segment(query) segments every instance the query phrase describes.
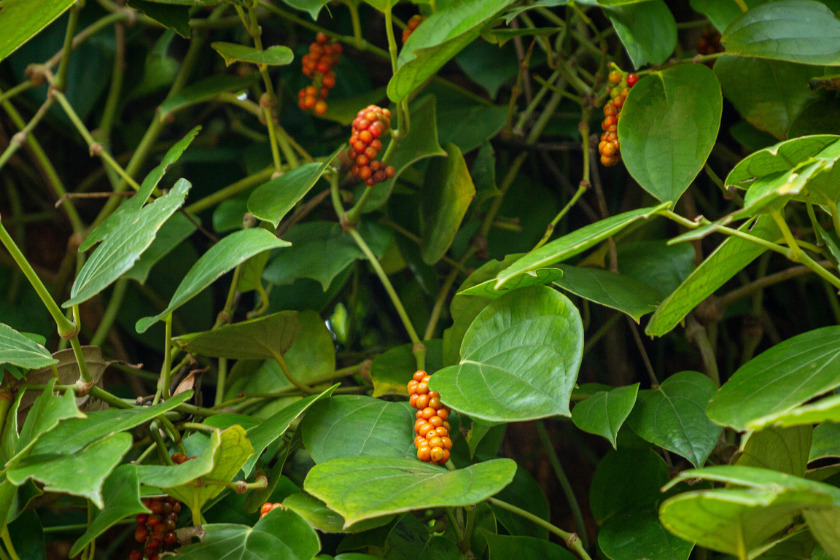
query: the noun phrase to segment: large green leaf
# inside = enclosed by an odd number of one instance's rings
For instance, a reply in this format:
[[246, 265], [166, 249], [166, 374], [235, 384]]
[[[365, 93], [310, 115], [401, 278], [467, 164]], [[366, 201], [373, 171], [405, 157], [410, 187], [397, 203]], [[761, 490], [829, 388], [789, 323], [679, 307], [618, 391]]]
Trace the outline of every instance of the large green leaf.
[[811, 533], [824, 549], [834, 558], [840, 557], [840, 506], [828, 509], [806, 509], [803, 513], [806, 522]]
[[638, 209], [616, 215], [578, 229], [566, 235], [548, 243], [518, 259], [510, 266], [498, 274], [496, 288], [500, 287], [515, 276], [554, 264], [568, 259], [605, 240], [635, 222], [646, 219], [669, 207], [671, 203], [664, 203], [657, 206]]
[[569, 265], [559, 265], [560, 270], [564, 273], [562, 277], [554, 281], [555, 285], [585, 299], [620, 311], [631, 317], [638, 323], [642, 316], [655, 310], [660, 299], [655, 289], [645, 283], [630, 277], [602, 269], [577, 267]]
[[761, 427], [754, 423], [755, 429], [762, 429], [766, 430], [766, 426], [786, 427], [803, 426], [808, 426], [825, 422], [840, 422], [840, 395], [833, 395], [813, 402], [768, 415], [760, 420]]
[[506, 536], [494, 534], [482, 530], [482, 535], [486, 540], [489, 548], [490, 560], [508, 560], [512, 558], [538, 558], [556, 560], [575, 560], [575, 556], [557, 544], [552, 543], [547, 540], [523, 536]]
[[253, 526], [230, 524], [206, 524], [201, 527], [205, 533], [201, 542], [189, 545], [178, 550], [177, 556], [189, 560], [206, 560], [212, 558], [235, 558], [239, 560], [264, 560], [270, 558], [276, 558], [286, 560], [310, 560], [318, 553], [321, 547], [317, 534], [301, 516], [293, 511], [275, 508]]
[[645, 77], [632, 88], [622, 109], [618, 129], [622, 158], [628, 171], [641, 186], [659, 200], [676, 202], [703, 167], [716, 141], [722, 112], [722, 96], [719, 83], [709, 68], [700, 64], [673, 66]]
[[87, 544], [124, 518], [150, 511], [140, 502], [140, 487], [136, 467], [129, 465], [122, 465], [113, 471], [103, 484], [102, 493], [104, 508], [95, 513], [85, 532], [74, 543], [69, 553], [70, 557], [76, 556]]
[[747, 58], [735, 56], [723, 56], [715, 62], [714, 71], [720, 82], [724, 94], [733, 104], [742, 116], [756, 128], [769, 132], [779, 139], [786, 138], [789, 127], [797, 115], [814, 95], [809, 86], [809, 81], [820, 69], [810, 66], [757, 58]]
[[688, 560], [694, 547], [693, 543], [688, 542], [670, 533], [661, 523], [655, 509], [619, 513], [601, 526], [597, 536], [598, 546], [608, 558], [618, 560], [633, 558], [644, 558], [648, 560]]
[[813, 427], [809, 425], [789, 428], [768, 428], [757, 431], [750, 432], [742, 438], [739, 455], [735, 464], [739, 466], [751, 466], [774, 470], [798, 476], [804, 476], [809, 458], [809, 451], [811, 447]]
[[340, 151], [336, 151], [321, 163], [315, 162], [303, 165], [293, 170], [287, 172], [261, 185], [250, 194], [248, 201], [248, 210], [258, 218], [270, 222], [276, 228], [285, 215], [297, 204], [316, 183]]
[[184, 214], [178, 213], [170, 218], [160, 229], [151, 245], [140, 257], [131, 269], [123, 275], [123, 278], [133, 279], [142, 284], [146, 282], [152, 267], [187, 239], [197, 228], [196, 224]]
[[663, 0], [649, 0], [642, 2], [627, 3], [624, 5], [608, 5], [602, 1], [602, 8], [610, 20], [628, 55], [637, 69], [649, 63], [659, 64], [667, 60], [674, 50], [677, 40], [677, 27], [673, 16]]
[[213, 357], [222, 357], [234, 359], [273, 359], [278, 355], [284, 355], [295, 341], [300, 330], [297, 311], [282, 311], [270, 315], [223, 326], [212, 330], [178, 337], [174, 341], [190, 353]]
[[412, 457], [416, 454], [413, 441], [415, 435], [413, 429], [414, 417], [413, 410], [404, 402], [388, 402], [362, 395], [343, 395], [330, 398], [313, 406], [301, 423], [303, 442], [315, 462], [320, 463], [339, 458], [357, 456]]
[[344, 529], [344, 521], [342, 517], [328, 508], [324, 503], [308, 494], [302, 492], [293, 494], [285, 498], [282, 503], [284, 507], [301, 515], [313, 528], [326, 533], [354, 533], [366, 531], [389, 523], [393, 520], [393, 516], [386, 516], [360, 522]]
[[665, 488], [682, 481], [695, 478], [728, 483], [725, 489], [693, 491], [677, 495], [665, 501], [660, 508], [660, 517], [664, 525], [675, 534], [710, 549], [743, 557], [755, 557], [760, 548], [766, 545], [771, 537], [792, 523], [797, 513], [807, 508], [826, 508], [840, 504], [840, 490], [829, 485], [796, 477], [770, 470], [751, 467], [719, 466], [683, 471]]
[[35, 400], [27, 415], [23, 425], [16, 445], [18, 454], [9, 461], [25, 458], [38, 439], [56, 427], [61, 420], [84, 417], [84, 414], [79, 411], [76, 405], [73, 391], [66, 391], [61, 395], [56, 395], [52, 393], [56, 380], [52, 379], [47, 382], [44, 390]]
[[186, 179], [180, 179], [170, 192], [137, 211], [126, 211], [119, 223], [119, 227], [111, 232], [91, 255], [78, 274], [71, 290], [71, 298], [61, 305], [66, 308], [86, 301], [103, 290], [131, 268], [145, 250], [152, 244], [158, 231], [169, 218], [183, 203], [191, 185]]
[[44, 346], [25, 336], [7, 325], [0, 323], [0, 364], [8, 363], [22, 368], [31, 369], [46, 367], [58, 363]]
[[713, 381], [701, 373], [687, 371], [674, 374], [666, 379], [657, 389], [642, 391], [639, 396], [638, 404], [628, 420], [629, 426], [642, 438], [660, 447], [667, 449], [684, 457], [697, 467], [702, 466], [715, 446], [722, 430], [706, 417], [705, 408], [710, 396], [715, 392], [716, 387]]
[[569, 401], [576, 380], [582, 353], [583, 329], [578, 311], [566, 297], [551, 288], [536, 286], [515, 291], [494, 301], [481, 311], [466, 332], [461, 347], [461, 362], [457, 365], [448, 367], [431, 376], [430, 387], [439, 392], [444, 403], [474, 418], [498, 422], [521, 421], [557, 415], [570, 416]]
[[[296, 225], [285, 235], [285, 239], [292, 244], [291, 248], [275, 256], [264, 271], [264, 278], [275, 285], [291, 283], [298, 278], [311, 278], [319, 281], [325, 292], [339, 273], [356, 260], [365, 258], [364, 254], [349, 235], [344, 232], [339, 224], [333, 222], [315, 221]], [[359, 228], [359, 232], [377, 257], [383, 255], [392, 239], [390, 232], [377, 224], [362, 223]]]
[[511, 4], [515, 0], [466, 0], [462, 2], [453, 3], [449, 9], [439, 11], [431, 16], [413, 32], [400, 52], [396, 70], [388, 85], [388, 97], [395, 102], [403, 100], [466, 46], [478, 38], [484, 25], [492, 21], [499, 12]]
[[248, 429], [247, 436], [251, 443], [255, 453], [250, 457], [243, 467], [243, 471], [248, 475], [251, 473], [261, 453], [279, 438], [283, 437], [293, 421], [308, 410], [316, 402], [330, 396], [338, 385], [334, 385], [317, 395], [311, 395], [288, 406], [253, 427]]
[[202, 255], [189, 271], [178, 287], [166, 309], [156, 315], [138, 320], [136, 324], [136, 332], [143, 333], [152, 325], [191, 299], [225, 273], [252, 256], [267, 250], [290, 246], [288, 242], [278, 239], [268, 231], [260, 228], [255, 228], [234, 233], [224, 238]]
[[[741, 238], [729, 237], [710, 254], [685, 280], [678, 288], [661, 303], [647, 325], [645, 332], [651, 336], [661, 336], [669, 332], [694, 308], [764, 252], [766, 248]], [[759, 217], [755, 223], [749, 221], [738, 230], [748, 232], [753, 236], [767, 240], [775, 241], [780, 235], [779, 229], [770, 217]]]
[[345, 519], [345, 527], [362, 520], [418, 509], [472, 505], [493, 496], [510, 483], [516, 470], [516, 463], [509, 459], [496, 459], [452, 471], [413, 459], [382, 457], [347, 457], [315, 465], [309, 472], [304, 482], [304, 489], [321, 500]]
[[587, 399], [576, 404], [572, 411], [572, 421], [581, 430], [604, 437], [617, 449], [616, 441], [619, 430], [633, 409], [637, 396], [639, 383], [630, 386], [618, 387], [609, 391], [599, 391]]
[[0, 62], [48, 25], [74, 4], [75, 0], [46, 0], [35, 3], [28, 0], [4, 0], [2, 17], [0, 17]]
[[748, 11], [726, 28], [721, 40], [729, 54], [743, 56], [768, 58], [808, 64], [840, 65], [840, 22], [825, 4], [812, 0], [783, 0], [762, 5]]
[[294, 60], [294, 54], [290, 48], [282, 45], [275, 45], [262, 50], [239, 44], [218, 41], [211, 43], [211, 47], [215, 50], [223, 57], [226, 67], [236, 62], [246, 62], [261, 65], [288, 65]]
[[738, 430], [759, 429], [767, 423], [772, 415], [790, 410], [810, 400], [819, 395], [840, 387], [840, 348], [837, 343], [840, 332], [840, 327], [834, 326], [805, 332], [776, 345], [754, 358], [738, 369], [710, 400], [706, 411], [710, 419], [723, 426], [729, 426]]
[[92, 501], [98, 508], [103, 509], [102, 486], [109, 474], [120, 462], [131, 446], [132, 440], [131, 435], [125, 432], [120, 432], [94, 443], [73, 455], [40, 455], [19, 461], [5, 472], [9, 481], [18, 486], [32, 479], [44, 485], [44, 491], [63, 493], [84, 497]]
[[116, 231], [119, 232], [127, 222], [135, 220], [137, 216], [136, 212], [140, 210], [157, 187], [170, 166], [178, 160], [196, 137], [202, 127], [196, 126], [188, 134], [169, 149], [162, 159], [161, 163], [152, 170], [144, 179], [138, 192], [122, 204], [97, 227], [87, 235], [79, 249], [81, 251], [86, 251], [96, 243]]
[[431, 162], [426, 174], [424, 194], [420, 201], [420, 209], [422, 220], [422, 258], [428, 264], [434, 264], [444, 256], [452, 243], [475, 193], [475, 187], [460, 149], [455, 144], [448, 144], [444, 147], [448, 157], [444, 159], [436, 159]]
[[192, 397], [192, 391], [186, 391], [154, 406], [123, 409], [111, 409], [89, 412], [85, 418], [74, 417], [63, 420], [57, 427], [40, 437], [31, 451], [31, 458], [40, 455], [48, 456], [58, 454], [71, 455], [81, 450], [91, 443], [122, 431], [129, 430], [151, 420], [167, 411], [172, 410]]
[[[418, 161], [431, 157], [448, 155], [439, 144], [436, 113], [436, 101], [434, 96], [428, 95], [413, 103], [410, 108], [410, 121], [416, 124], [410, 128], [407, 135], [403, 138], [390, 150], [390, 144], [384, 148], [386, 152], [390, 151], [390, 157], [387, 163], [395, 168], [395, 176], [371, 187], [364, 187], [374, 189], [369, 198], [364, 211], [368, 212], [376, 210], [386, 202], [402, 172]], [[424, 123], [420, 127], [417, 123]]]

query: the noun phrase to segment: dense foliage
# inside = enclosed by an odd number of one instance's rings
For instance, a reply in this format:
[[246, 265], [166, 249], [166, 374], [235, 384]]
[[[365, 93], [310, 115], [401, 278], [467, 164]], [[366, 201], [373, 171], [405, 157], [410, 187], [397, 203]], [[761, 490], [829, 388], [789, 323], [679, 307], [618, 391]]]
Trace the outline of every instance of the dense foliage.
[[340, 0], [326, 5], [320, 0], [0, 0], [0, 427], [0, 559], [219, 557], [344, 560], [571, 559], [840, 558], [840, 270], [840, 73], [838, 0], [579, 0]]

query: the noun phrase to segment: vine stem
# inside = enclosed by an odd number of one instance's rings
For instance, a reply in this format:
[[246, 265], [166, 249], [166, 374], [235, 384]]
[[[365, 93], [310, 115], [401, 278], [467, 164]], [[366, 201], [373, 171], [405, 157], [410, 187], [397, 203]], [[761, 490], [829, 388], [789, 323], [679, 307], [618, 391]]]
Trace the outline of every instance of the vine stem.
[[556, 535], [563, 539], [564, 543], [583, 560], [592, 560], [586, 551], [578, 535], [564, 531], [547, 521], [526, 510], [493, 497], [487, 499], [491, 504], [516, 514], [526, 519]]
[[392, 285], [387, 275], [381, 266], [378, 259], [355, 228], [349, 228], [348, 232], [365, 255], [382, 283], [392, 302], [412, 342], [416, 346], [422, 346], [422, 342], [417, 333], [398, 295]]
[[66, 85], [70, 56], [73, 46], [73, 41], [81, 9], [81, 3], [75, 1], [70, 10], [68, 20], [62, 51], [61, 59], [54, 84], [56, 88], [62, 91], [65, 89]]
[[77, 331], [76, 325], [72, 322], [63, 314], [45, 286], [0, 221], [0, 241], [5, 247], [28, 280], [49, 312], [56, 325], [58, 333], [62, 338], [75, 338]]
[[539, 436], [548, 457], [549, 461], [560, 484], [572, 512], [577, 530], [584, 548], [588, 548], [588, 539], [581, 509], [568, 478], [564, 470], [545, 427], [542, 421], [538, 420], [535, 424]]
[[[588, 184], [581, 184], [571, 199], [567, 204], [554, 218], [547, 227], [544, 235], [532, 250], [538, 249], [548, 241], [553, 233], [554, 229], [559, 222], [571, 208], [575, 205], [578, 200], [588, 189]], [[588, 154], [588, 150], [584, 150], [584, 155]], [[588, 170], [588, 165], [584, 167]]]
[[165, 333], [165, 338], [164, 357], [157, 389], [152, 405], [158, 404], [163, 396], [169, 398], [169, 389], [171, 374], [171, 365], [172, 356], [171, 347], [172, 325], [172, 313], [170, 312], [164, 317]]
[[8, 529], [8, 525], [4, 525], [2, 529], [2, 533], [0, 533], [0, 537], [5, 545], [11, 560], [20, 560], [12, 542], [10, 534]]

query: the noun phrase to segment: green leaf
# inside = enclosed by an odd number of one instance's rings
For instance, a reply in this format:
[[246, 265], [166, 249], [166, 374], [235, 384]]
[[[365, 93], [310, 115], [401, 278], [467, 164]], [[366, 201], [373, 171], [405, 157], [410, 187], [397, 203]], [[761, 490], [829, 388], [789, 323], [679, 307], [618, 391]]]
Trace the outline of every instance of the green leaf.
[[548, 243], [522, 257], [498, 274], [496, 287], [498, 288], [516, 276], [566, 260], [588, 249], [614, 235], [632, 223], [645, 219], [662, 211], [670, 206], [670, 202], [656, 206], [638, 209], [616, 215], [578, 229], [566, 235]]
[[[764, 252], [766, 248], [744, 239], [729, 237], [714, 250], [688, 277], [678, 288], [661, 303], [647, 325], [645, 333], [651, 336], [662, 336], [670, 331], [694, 308]], [[780, 235], [778, 228], [771, 218], [764, 216], [754, 222], [750, 221], [739, 228], [739, 231], [747, 231], [753, 236], [767, 240], [775, 241]]]
[[425, 194], [420, 200], [420, 210], [422, 218], [422, 243], [421, 247], [423, 260], [428, 264], [434, 264], [445, 255], [457, 232], [475, 193], [475, 188], [460, 150], [455, 144], [448, 144], [444, 147], [448, 157], [444, 160], [436, 159], [432, 161], [426, 173], [425, 185], [423, 190]]
[[197, 227], [186, 215], [179, 213], [172, 216], [160, 229], [151, 245], [140, 257], [131, 269], [122, 276], [126, 278], [131, 278], [142, 284], [145, 283], [152, 268], [157, 263], [196, 231]]
[[275, 508], [253, 526], [229, 524], [206, 524], [202, 526], [205, 533], [201, 542], [188, 545], [179, 549], [177, 556], [189, 560], [204, 560], [212, 558], [235, 558], [239, 560], [264, 560], [270, 558], [279, 558], [285, 560], [310, 560], [317, 554], [321, 547], [317, 534], [302, 517], [293, 511]]
[[663, 459], [650, 449], [621, 449], [608, 452], [600, 461], [596, 469], [589, 491], [589, 501], [592, 514], [595, 520], [602, 525], [611, 518], [623, 512], [637, 512], [661, 499], [660, 489], [669, 479], [669, 470]]
[[762, 426], [766, 426], [770, 425], [778, 427], [807, 426], [824, 422], [840, 422], [840, 395], [833, 395], [814, 402], [800, 406], [774, 414], [769, 415], [762, 419]]
[[622, 158], [628, 171], [643, 188], [659, 200], [676, 202], [703, 167], [716, 141], [722, 112], [722, 97], [719, 83], [710, 69], [702, 64], [671, 66], [643, 78], [630, 90], [621, 112], [618, 130]]
[[415, 435], [413, 430], [414, 412], [405, 402], [388, 402], [361, 395], [340, 395], [314, 405], [301, 422], [301, 431], [304, 444], [315, 462], [322, 463], [338, 458], [358, 456], [413, 457], [416, 453], [413, 441]]
[[498, 13], [511, 4], [514, 0], [466, 0], [453, 4], [448, 10], [441, 10], [431, 16], [413, 32], [400, 52], [397, 62], [397, 69], [388, 85], [388, 97], [395, 102], [402, 101], [460, 51], [479, 37], [483, 26], [493, 21]]
[[86, 417], [73, 417], [63, 420], [56, 428], [40, 437], [32, 449], [30, 456], [58, 454], [71, 455], [83, 449], [89, 444], [120, 432], [129, 430], [151, 420], [167, 411], [172, 410], [192, 397], [192, 391], [186, 391], [153, 406], [124, 409], [111, 409], [89, 412]]
[[673, 16], [663, 0], [651, 0], [618, 6], [602, 4], [602, 8], [614, 27], [617, 35], [621, 41], [636, 69], [649, 63], [659, 64], [667, 60], [674, 50], [677, 40], [677, 27]]
[[637, 383], [629, 386], [618, 387], [609, 391], [599, 391], [587, 399], [576, 404], [572, 411], [572, 421], [581, 430], [604, 437], [611, 443], [613, 447], [617, 448], [616, 440], [619, 430], [633, 409], [637, 396], [639, 384]]
[[[325, 292], [339, 273], [356, 260], [365, 258], [364, 254], [349, 235], [344, 232], [339, 223], [316, 221], [298, 224], [285, 235], [285, 239], [292, 244], [291, 248], [279, 254], [269, 263], [264, 272], [264, 279], [276, 285], [290, 283], [299, 278], [311, 278], [319, 281]], [[390, 232], [379, 225], [365, 222], [359, 226], [359, 232], [376, 255], [381, 257], [392, 240]]]
[[840, 457], [840, 423], [830, 423], [826, 422], [813, 428], [811, 439], [811, 444], [807, 460], [808, 462], [825, 457]]
[[445, 404], [474, 418], [494, 422], [522, 421], [557, 415], [570, 416], [569, 399], [576, 380], [582, 352], [583, 330], [578, 311], [565, 296], [550, 288], [536, 286], [519, 290], [495, 300], [480, 312], [465, 334], [461, 347], [461, 362], [437, 372], [430, 381], [430, 388], [441, 393], [441, 398]]
[[135, 211], [127, 210], [119, 222], [119, 228], [112, 231], [90, 256], [78, 274], [71, 290], [71, 298], [61, 305], [66, 308], [86, 301], [106, 288], [124, 273], [130, 270], [143, 252], [152, 244], [158, 231], [169, 218], [183, 203], [191, 185], [186, 179], [179, 179], [170, 192], [144, 207]]
[[41, 2], [34, 3], [27, 0], [4, 0], [2, 18], [0, 18], [0, 62], [57, 18], [74, 4], [74, 0], [45, 0]]
[[236, 232], [224, 238], [202, 255], [189, 271], [177, 289], [166, 309], [157, 315], [137, 320], [136, 329], [138, 333], [143, 333], [153, 324], [191, 299], [225, 273], [252, 256], [267, 250], [290, 246], [287, 241], [280, 240], [264, 229], [257, 228]]
[[190, 353], [213, 357], [222, 357], [234, 359], [275, 359], [276, 356], [285, 354], [295, 341], [300, 331], [297, 311], [282, 311], [271, 315], [223, 326], [209, 331], [177, 337], [173, 340]]
[[250, 476], [253, 469], [262, 452], [278, 439], [284, 436], [293, 421], [305, 413], [313, 404], [332, 395], [337, 385], [334, 385], [317, 395], [311, 395], [288, 406], [248, 430], [247, 434], [255, 453], [248, 459], [243, 467], [246, 476]]
[[[538, 482], [519, 464], [513, 482], [497, 494], [497, 498], [531, 513], [537, 517], [546, 521], [550, 521], [551, 509], [546, 494]], [[495, 516], [502, 527], [511, 535], [528, 536], [548, 540], [548, 532], [546, 528], [505, 509], [493, 505], [492, 508]]]
[[86, 251], [96, 243], [114, 232], [118, 232], [124, 228], [126, 224], [137, 219], [137, 214], [157, 187], [170, 166], [178, 160], [197, 135], [202, 127], [196, 126], [185, 137], [173, 145], [164, 156], [160, 164], [145, 177], [139, 191], [133, 196], [122, 204], [86, 237], [79, 249], [81, 251]]
[[343, 147], [326, 158], [322, 163], [315, 162], [303, 165], [293, 170], [287, 172], [257, 187], [251, 194], [248, 200], [248, 210], [258, 218], [269, 222], [276, 228], [285, 215], [311, 190]]
[[173, 95], [167, 97], [160, 106], [161, 117], [198, 103], [211, 100], [221, 93], [246, 91], [249, 86], [254, 82], [255, 78], [226, 75], [216, 75], [201, 80], [184, 88]]
[[201, 436], [191, 436], [196, 439], [200, 439], [206, 444], [199, 452], [191, 451], [195, 458], [173, 466], [159, 465], [140, 465], [136, 467], [140, 482], [144, 485], [159, 488], [172, 488], [187, 485], [207, 474], [213, 469], [215, 455], [221, 445], [221, 430], [216, 430], [211, 433], [209, 438]]
[[814, 95], [809, 86], [809, 81], [820, 69], [810, 66], [757, 58], [746, 58], [735, 56], [723, 56], [715, 61], [714, 71], [720, 82], [724, 94], [747, 121], [757, 128], [768, 132], [780, 139], [786, 138], [789, 127], [795, 118]]
[[687, 243], [668, 245], [665, 239], [655, 241], [632, 241], [618, 244], [617, 249], [618, 254], [619, 270], [621, 274], [642, 282], [655, 290], [662, 301], [681, 284], [693, 270], [696, 256], [693, 246]]
[[327, 0], [283, 0], [284, 3], [299, 10], [308, 12], [313, 21], [317, 21], [318, 16], [322, 8], [326, 7], [327, 3]]
[[470, 287], [458, 292], [459, 295], [472, 296], [482, 296], [483, 298], [496, 299], [507, 293], [521, 288], [538, 285], [545, 285], [554, 282], [563, 277], [563, 270], [559, 268], [546, 268], [533, 270], [521, 275], [515, 277], [497, 289], [495, 286], [497, 282], [495, 277]]
[[[368, 212], [376, 210], [386, 202], [396, 182], [404, 170], [419, 161], [431, 157], [448, 155], [439, 144], [437, 127], [436, 108], [435, 96], [425, 96], [410, 106], [410, 120], [414, 123], [424, 123], [423, 126], [412, 126], [405, 137], [393, 149], [388, 163], [395, 168], [395, 176], [371, 187], [363, 187], [374, 189], [363, 211]], [[388, 151], [390, 144], [383, 150]]]
[[236, 62], [246, 62], [258, 65], [289, 65], [294, 59], [294, 54], [290, 48], [280, 45], [275, 45], [262, 50], [239, 44], [218, 41], [211, 43], [211, 47], [219, 53], [225, 61], [226, 67]]
[[829, 8], [822, 3], [811, 0], [785, 0], [778, 2], [771, 2], [751, 9], [729, 25], [721, 39], [728, 54], [751, 57], [769, 58], [799, 63], [840, 66], [840, 23]]
[[812, 425], [789, 428], [768, 428], [760, 431], [750, 432], [742, 439], [738, 457], [735, 464], [739, 466], [752, 466], [775, 470], [797, 476], [804, 476], [809, 458], [812, 436]]
[[560, 546], [543, 539], [523, 536], [505, 536], [493, 534], [482, 530], [481, 535], [486, 539], [489, 549], [489, 560], [508, 560], [512, 558], [539, 558], [555, 560], [575, 560], [575, 556]]
[[540, 7], [550, 7], [563, 6], [567, 4], [569, 0], [536, 0], [531, 3], [515, 7], [508, 10], [504, 17], [505, 23], [509, 25], [511, 21], [522, 12]]
[[674, 374], [668, 378], [655, 390], [646, 390], [639, 393], [638, 404], [628, 420], [629, 426], [642, 438], [660, 447], [667, 449], [684, 457], [697, 467], [702, 466], [715, 446], [722, 430], [708, 419], [704, 411], [707, 402], [716, 389], [715, 383], [705, 375], [697, 372], [686, 371]]
[[386, 96], [386, 87], [382, 87], [374, 89], [366, 89], [351, 97], [346, 97], [339, 99], [330, 99], [326, 112], [320, 118], [331, 120], [345, 126], [350, 126], [357, 115], [360, 107], [366, 107], [372, 104], [381, 105]]
[[[253, 449], [246, 436], [245, 429], [237, 424], [219, 433], [219, 444], [212, 452], [212, 469], [201, 477], [209, 480], [231, 482], [253, 453]], [[199, 486], [190, 483], [174, 486], [171, 481], [163, 485], [167, 493], [186, 504], [194, 511], [201, 510], [206, 503], [225, 490], [225, 486], [214, 484], [206, 484]], [[173, 469], [194, 461], [187, 461], [175, 467], [161, 467], [167, 469]], [[143, 483], [147, 483], [145, 478], [141, 476]]]
[[463, 153], [469, 152], [493, 138], [501, 131], [505, 124], [507, 116], [507, 106], [491, 106], [481, 103], [466, 105], [456, 104], [446, 104], [438, 111], [437, 120], [439, 139], [442, 144], [452, 143], [458, 146]]
[[102, 492], [104, 507], [96, 513], [84, 533], [74, 543], [69, 553], [70, 557], [76, 556], [85, 546], [121, 520], [125, 518], [149, 511], [140, 501], [140, 487], [136, 467], [129, 465], [122, 465], [113, 471], [104, 482]]
[[78, 409], [75, 402], [73, 391], [65, 391], [61, 396], [52, 394], [56, 380], [53, 378], [47, 382], [44, 391], [35, 400], [27, 415], [19, 436], [17, 444], [17, 455], [11, 458], [10, 462], [26, 457], [28, 452], [40, 437], [56, 427], [61, 420], [72, 418], [80, 418], [85, 416]]
[[131, 7], [144, 13], [144, 14], [176, 32], [183, 37], [190, 38], [189, 11], [189, 7], [185, 6], [176, 6], [161, 4], [157, 2], [144, 0], [128, 0], [127, 4]]
[[805, 106], [792, 122], [787, 132], [787, 137], [792, 138], [809, 135], [820, 134], [831, 134], [840, 129], [840, 109], [831, 96], [817, 97]]
[[19, 461], [5, 472], [9, 481], [18, 486], [32, 479], [44, 485], [44, 490], [49, 492], [64, 493], [84, 497], [92, 501], [98, 508], [103, 509], [102, 486], [109, 474], [120, 462], [131, 446], [132, 441], [131, 434], [120, 432], [94, 443], [73, 455], [40, 455]]
[[[707, 16], [709, 20], [720, 33], [724, 32], [730, 23], [739, 17], [744, 13], [736, 2], [721, 2], [718, 0], [690, 0], [690, 4], [692, 9]], [[764, 3], [768, 0], [744, 0], [744, 2], [750, 9]]]
[[779, 343], [748, 362], [738, 369], [710, 400], [706, 412], [711, 420], [723, 426], [729, 426], [738, 430], [759, 429], [772, 422], [777, 413], [789, 411], [819, 395], [840, 387], [840, 349], [837, 345], [840, 327], [834, 326], [806, 332]]
[[473, 504], [493, 496], [510, 483], [516, 470], [516, 463], [509, 459], [496, 459], [452, 471], [413, 459], [376, 457], [347, 457], [315, 465], [309, 472], [304, 482], [304, 489], [321, 500], [344, 518], [346, 527], [363, 520], [418, 509], [464, 506]]
[[646, 510], [619, 514], [607, 521], [600, 529], [597, 536], [598, 546], [609, 559], [644, 558], [648, 560], [688, 560], [694, 547], [693, 543], [688, 542], [670, 533], [660, 522], [656, 510]]
[[660, 519], [671, 532], [707, 548], [726, 553], [752, 557], [774, 535], [789, 525], [800, 511], [806, 508], [825, 508], [840, 504], [840, 490], [832, 486], [767, 469], [735, 466], [718, 466], [702, 469], [694, 469], [681, 472], [664, 489], [669, 488], [679, 482], [695, 478], [728, 483], [725, 489], [694, 491], [680, 494], [665, 501], [660, 508]]
[[328, 508], [324, 503], [308, 494], [301, 492], [286, 497], [282, 503], [284, 507], [299, 514], [315, 529], [327, 533], [358, 533], [388, 524], [393, 520], [393, 516], [388, 516], [362, 521], [344, 529], [344, 521], [342, 517]]
[[803, 513], [806, 522], [811, 533], [824, 549], [834, 558], [840, 557], [840, 508], [836, 507], [824, 510], [810, 509], [806, 509]]
[[0, 323], [0, 364], [6, 363], [28, 369], [43, 368], [59, 362], [54, 359], [45, 347], [7, 325]]
[[[416, 361], [412, 352], [413, 344], [410, 343], [394, 347], [374, 358], [370, 368], [370, 374], [374, 387], [372, 397], [394, 394], [401, 395], [408, 397], [407, 384], [411, 379], [412, 373], [416, 368]], [[431, 374], [443, 367], [442, 356], [442, 342], [439, 338], [423, 342], [426, 346], [425, 370]]]
[[559, 265], [560, 270], [564, 273], [562, 277], [554, 281], [555, 285], [585, 299], [617, 310], [630, 316], [638, 323], [642, 316], [655, 310], [660, 300], [658, 293], [647, 284], [633, 278], [602, 269], [577, 267], [569, 265]]

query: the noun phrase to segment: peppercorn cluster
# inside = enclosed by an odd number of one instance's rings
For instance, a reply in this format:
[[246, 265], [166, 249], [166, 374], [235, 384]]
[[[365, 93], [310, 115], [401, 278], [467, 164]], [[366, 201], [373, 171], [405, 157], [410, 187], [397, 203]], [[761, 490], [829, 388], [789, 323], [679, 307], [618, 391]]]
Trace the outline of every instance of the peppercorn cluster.
[[166, 497], [142, 499], [142, 503], [151, 510], [150, 514], [140, 513], [136, 518], [137, 527], [134, 536], [136, 541], [142, 545], [142, 549], [133, 549], [129, 556], [129, 560], [158, 560], [160, 553], [167, 549], [171, 550], [178, 543], [175, 531], [176, 525], [181, 508], [181, 503], [173, 498], [166, 495]]
[[321, 115], [325, 113], [327, 109], [326, 99], [330, 89], [335, 86], [336, 79], [333, 67], [338, 63], [342, 50], [341, 44], [335, 43], [330, 43], [328, 37], [323, 33], [318, 33], [314, 42], [310, 44], [309, 53], [302, 57], [302, 73], [312, 80], [312, 84], [300, 90], [298, 94], [299, 99], [298, 103], [300, 108], [305, 110], [312, 109], [316, 114]]
[[410, 18], [407, 23], [407, 27], [403, 30], [402, 35], [402, 43], [405, 44], [409, 37], [412, 33], [426, 18], [420, 14], [416, 14]]
[[281, 508], [285, 507], [280, 503], [272, 503], [266, 502], [261, 506], [260, 513], [260, 520], [264, 517], [271, 511], [275, 508]]
[[607, 78], [610, 84], [608, 88], [609, 98], [603, 109], [605, 117], [601, 124], [603, 132], [598, 146], [602, 165], [607, 166], [616, 165], [620, 160], [620, 145], [617, 134], [617, 126], [622, 108], [629, 91], [638, 81], [638, 77], [635, 73], [625, 74], [618, 70], [612, 70]]
[[438, 465], [445, 463], [449, 460], [452, 443], [449, 435], [450, 425], [447, 420], [451, 411], [440, 400], [438, 391], [430, 391], [428, 384], [430, 377], [425, 371], [420, 370], [414, 373], [412, 380], [407, 383], [411, 406], [417, 409], [415, 427], [416, 436], [414, 441], [418, 459]]
[[371, 105], [358, 112], [352, 124], [352, 131], [347, 155], [352, 163], [351, 172], [353, 176], [363, 181], [368, 186], [372, 186], [395, 176], [395, 169], [391, 166], [386, 166], [383, 162], [376, 160], [382, 148], [380, 137], [390, 131], [390, 110]]

